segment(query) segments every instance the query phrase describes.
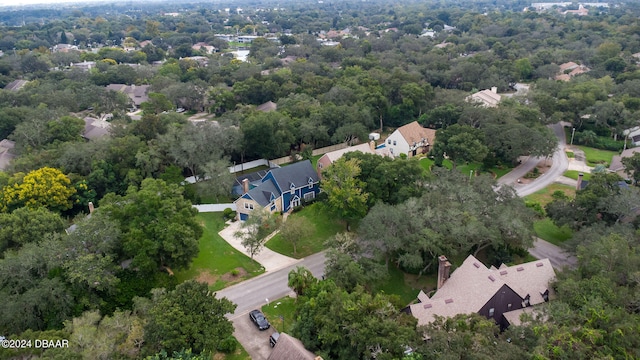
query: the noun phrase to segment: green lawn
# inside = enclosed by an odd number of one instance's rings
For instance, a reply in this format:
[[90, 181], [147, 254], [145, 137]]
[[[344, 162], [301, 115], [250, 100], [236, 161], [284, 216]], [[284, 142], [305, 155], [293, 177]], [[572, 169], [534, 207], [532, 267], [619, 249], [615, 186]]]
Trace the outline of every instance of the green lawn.
[[553, 223], [553, 221], [547, 218], [534, 222], [534, 228], [536, 235], [540, 238], [556, 245], [559, 245], [563, 242], [571, 238], [573, 233], [571, 229], [567, 226], [559, 227]]
[[325, 154], [320, 154], [322, 155], [318, 155], [312, 156], [311, 161], [313, 168], [315, 169], [317, 168], [317, 164], [318, 160]]
[[[199, 254], [193, 261], [188, 270], [176, 271], [175, 275], [178, 281], [182, 282], [190, 279], [194, 279], [208, 283], [212, 291], [221, 289], [229, 285], [255, 276], [264, 272], [264, 269], [257, 263], [244, 254], [231, 247], [227, 242], [218, 235], [218, 232], [224, 228], [225, 224], [221, 213], [201, 213], [196, 216], [198, 220], [204, 227], [204, 231], [199, 243]], [[238, 274], [233, 275], [232, 270], [237, 270]]]
[[[575, 170], [567, 170], [563, 175], [563, 176], [576, 180], [578, 179], [578, 175], [582, 172]], [[583, 180], [589, 180], [592, 174], [583, 172]]]
[[238, 341], [238, 346], [236, 350], [233, 354], [228, 354], [218, 353], [212, 356], [211, 359], [220, 360], [251, 360], [251, 357], [249, 355], [239, 342]]
[[293, 255], [293, 245], [283, 240], [279, 234], [276, 235], [266, 243], [266, 247], [281, 254], [299, 259], [318, 252], [324, 249], [324, 242], [332, 236], [341, 231], [345, 231], [345, 225], [324, 211], [320, 203], [315, 203], [297, 212], [292, 214], [291, 217], [301, 216], [306, 218], [315, 225], [315, 230], [314, 235], [306, 239], [302, 239], [297, 245], [297, 253]]
[[[456, 169], [466, 175], [470, 175], [470, 171], [473, 170], [475, 175], [482, 165], [479, 163], [471, 163], [458, 166]], [[512, 170], [513, 168], [502, 166], [500, 167], [495, 167], [488, 170], [488, 172], [494, 173], [497, 179], [503, 176]], [[431, 169], [435, 162], [431, 158], [423, 157], [419, 162], [422, 168], [428, 173], [430, 173]], [[448, 169], [452, 169], [454, 164], [449, 160], [445, 159], [442, 165]], [[479, 170], [482, 172], [486, 172], [487, 171]]]
[[560, 184], [554, 183], [545, 188], [525, 197], [526, 199], [537, 202], [544, 206], [553, 200], [552, 195], [555, 191], [561, 191], [565, 193], [568, 197], [573, 198], [575, 195], [575, 188], [571, 186]]
[[262, 306], [261, 311], [263, 312], [270, 323], [278, 332], [287, 332], [287, 328], [290, 331], [295, 321], [296, 304], [295, 299], [287, 296], [278, 300], [274, 301], [267, 305]]
[[619, 154], [617, 152], [597, 149], [592, 148], [584, 146], [576, 146], [583, 151], [584, 151], [587, 163], [590, 166], [594, 166], [599, 164], [603, 164], [608, 167], [611, 163], [612, 157]]
[[411, 274], [407, 274], [397, 268], [393, 265], [390, 265], [388, 270], [389, 272], [389, 277], [383, 283], [375, 285], [373, 291], [375, 293], [381, 291], [385, 293], [399, 296], [401, 302], [404, 306], [415, 300], [420, 290], [427, 292], [436, 288], [436, 280], [435, 276], [422, 275], [421, 277]]

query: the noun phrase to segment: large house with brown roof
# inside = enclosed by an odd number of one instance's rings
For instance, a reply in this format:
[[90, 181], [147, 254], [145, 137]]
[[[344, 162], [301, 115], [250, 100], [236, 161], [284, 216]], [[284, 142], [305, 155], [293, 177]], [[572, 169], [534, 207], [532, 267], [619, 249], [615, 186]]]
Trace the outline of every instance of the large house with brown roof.
[[460, 314], [477, 313], [493, 320], [503, 328], [510, 325], [509, 318], [514, 319], [510, 312], [518, 310], [549, 301], [553, 291], [549, 284], [556, 276], [549, 259], [544, 259], [509, 267], [503, 264], [498, 268], [492, 267], [488, 268], [471, 254], [449, 277], [448, 273], [451, 265], [443, 255], [439, 258], [438, 290], [430, 297], [421, 291], [418, 296], [419, 303], [410, 305], [407, 310], [418, 320], [418, 325], [424, 325], [434, 321], [436, 316], [451, 317]]
[[401, 154], [405, 154], [409, 157], [428, 152], [435, 141], [435, 137], [436, 131], [432, 129], [423, 128], [416, 120], [395, 130], [386, 140], [385, 145], [385, 149], [390, 156], [397, 157]]

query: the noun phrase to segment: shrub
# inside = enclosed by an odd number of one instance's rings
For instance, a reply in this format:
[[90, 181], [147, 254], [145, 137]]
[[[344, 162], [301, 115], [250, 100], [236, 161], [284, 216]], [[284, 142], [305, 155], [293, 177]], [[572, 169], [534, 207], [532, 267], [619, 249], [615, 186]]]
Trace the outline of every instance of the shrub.
[[234, 270], [231, 270], [231, 275], [234, 276], [238, 276], [240, 272], [236, 269], [232, 269]]
[[228, 337], [222, 340], [221, 340], [217, 348], [217, 350], [218, 350], [224, 353], [232, 353], [236, 351], [238, 344], [237, 340], [233, 337]]
[[230, 208], [225, 208], [223, 211], [223, 216], [225, 220], [232, 219], [235, 215], [234, 216], [235, 212]]
[[526, 200], [525, 203], [526, 207], [530, 208], [531, 209], [542, 217], [546, 216], [545, 215], [545, 211], [541, 204], [538, 202], [530, 200]]

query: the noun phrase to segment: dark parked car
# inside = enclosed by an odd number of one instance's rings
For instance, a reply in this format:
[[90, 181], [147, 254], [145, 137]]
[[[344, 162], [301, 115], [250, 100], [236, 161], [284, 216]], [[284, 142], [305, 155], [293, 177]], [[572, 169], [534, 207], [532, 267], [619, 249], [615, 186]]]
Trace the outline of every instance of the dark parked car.
[[249, 316], [251, 320], [259, 329], [260, 330], [265, 330], [269, 328], [270, 326], [269, 322], [267, 320], [264, 316], [261, 311], [257, 310], [254, 310], [249, 313]]

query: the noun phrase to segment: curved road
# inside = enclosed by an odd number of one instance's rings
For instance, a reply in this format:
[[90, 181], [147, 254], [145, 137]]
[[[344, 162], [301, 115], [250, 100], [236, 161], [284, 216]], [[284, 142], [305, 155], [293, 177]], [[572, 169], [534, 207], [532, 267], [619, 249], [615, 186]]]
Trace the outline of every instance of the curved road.
[[545, 159], [541, 157], [530, 157], [519, 166], [498, 180], [498, 184], [503, 185], [510, 185], [514, 187], [518, 195], [522, 197], [536, 192], [546, 187], [552, 183], [568, 169], [568, 159], [564, 150], [566, 144], [564, 128], [560, 122], [549, 126], [554, 132], [558, 140], [558, 145], [551, 159], [553, 163], [547, 172], [528, 184], [518, 184], [517, 179], [523, 177], [537, 165], [541, 161]]

